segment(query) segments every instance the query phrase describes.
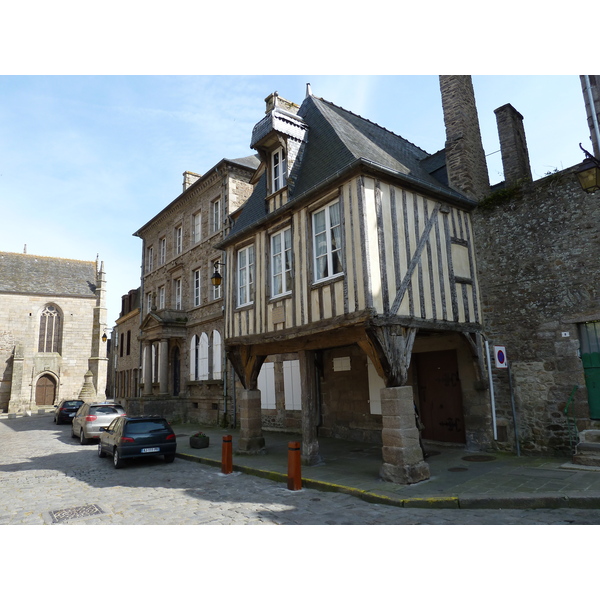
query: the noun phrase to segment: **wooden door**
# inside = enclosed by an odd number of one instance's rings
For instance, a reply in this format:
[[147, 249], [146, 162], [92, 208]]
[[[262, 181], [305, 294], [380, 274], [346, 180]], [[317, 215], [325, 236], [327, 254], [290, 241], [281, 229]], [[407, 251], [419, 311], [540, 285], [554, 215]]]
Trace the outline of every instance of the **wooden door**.
[[588, 397], [589, 410], [591, 419], [600, 419], [600, 322], [589, 322], [579, 325], [580, 335], [580, 353], [583, 365]]
[[458, 371], [458, 362], [455, 350], [450, 350], [414, 354], [418, 382], [419, 404], [419, 410], [424, 429], [422, 433], [422, 438], [434, 441], [457, 443], [465, 443], [465, 434], [462, 404], [462, 394]]
[[49, 405], [53, 405], [56, 397], [56, 382], [54, 378], [48, 375], [43, 375], [38, 380], [36, 386], [36, 405], [40, 406]]

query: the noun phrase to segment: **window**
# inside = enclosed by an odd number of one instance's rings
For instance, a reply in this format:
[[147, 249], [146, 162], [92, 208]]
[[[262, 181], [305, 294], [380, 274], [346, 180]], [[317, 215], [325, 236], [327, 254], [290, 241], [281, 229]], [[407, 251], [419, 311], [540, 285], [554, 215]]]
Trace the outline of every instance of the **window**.
[[174, 308], [177, 310], [181, 310], [182, 306], [182, 282], [181, 278], [177, 278], [179, 279], [174, 280]]
[[273, 152], [271, 156], [272, 178], [272, 192], [274, 193], [286, 185], [287, 175], [287, 166], [285, 152], [282, 148], [280, 148]]
[[292, 360], [290, 361], [283, 361], [284, 388], [285, 402], [285, 410], [301, 410], [301, 382], [299, 360]]
[[165, 286], [161, 286], [158, 290], [158, 308], [160, 309], [164, 309], [165, 307]]
[[183, 236], [182, 228], [183, 227], [179, 226], [175, 228], [174, 235], [175, 254], [177, 255], [181, 253], [182, 251], [182, 234]]
[[151, 312], [152, 308], [152, 293], [147, 293], [146, 296], [147, 313]]
[[196, 335], [194, 335], [191, 340], [190, 345], [190, 380], [194, 381], [198, 380], [199, 360], [199, 337]]
[[220, 199], [216, 199], [211, 203], [212, 233], [219, 231], [221, 227], [221, 214]]
[[[212, 291], [212, 298], [213, 300], [217, 300], [221, 298], [222, 296], [222, 283], [221, 285], [215, 287], [215, 286], [211, 285]], [[213, 272], [217, 270], [218, 270], [218, 261], [214, 261], [213, 264]]]
[[149, 272], [153, 270], [154, 264], [154, 258], [153, 247], [149, 247], [147, 250], [147, 272]]
[[213, 366], [212, 370], [213, 374], [212, 379], [222, 379], [222, 349], [221, 336], [218, 330], [213, 330], [212, 337], [212, 350]]
[[59, 353], [61, 340], [61, 317], [59, 312], [56, 307], [48, 304], [42, 312], [40, 318], [40, 327], [38, 348], [38, 352], [54, 352]]
[[200, 287], [201, 277], [201, 273], [200, 269], [196, 269], [198, 270], [193, 271], [193, 306], [197, 307], [201, 305]]
[[290, 292], [292, 287], [292, 251], [291, 247], [292, 243], [291, 228], [288, 228], [271, 236], [271, 295], [276, 296]]
[[130, 356], [131, 344], [131, 330], [128, 330], [127, 333], [127, 342], [126, 355]]
[[198, 243], [201, 238], [201, 213], [196, 213], [192, 218], [192, 233], [193, 243]]
[[274, 372], [274, 363], [270, 362], [265, 362], [262, 366], [258, 377], [257, 386], [261, 393], [261, 409], [276, 409], [275, 379]]
[[123, 357], [124, 347], [124, 333], [121, 333], [120, 338], [120, 349], [119, 356], [122, 357]]
[[163, 266], [166, 262], [166, 238], [162, 237], [159, 241], [159, 264]]
[[241, 306], [252, 303], [254, 299], [254, 246], [249, 246], [238, 251], [237, 272], [238, 298], [238, 306]]
[[315, 268], [315, 280], [322, 280], [342, 272], [341, 234], [340, 211], [340, 202], [336, 201], [313, 214], [314, 270]]
[[206, 333], [202, 333], [200, 337], [198, 356], [198, 379], [203, 380], [207, 380], [209, 377], [209, 344], [208, 337]]

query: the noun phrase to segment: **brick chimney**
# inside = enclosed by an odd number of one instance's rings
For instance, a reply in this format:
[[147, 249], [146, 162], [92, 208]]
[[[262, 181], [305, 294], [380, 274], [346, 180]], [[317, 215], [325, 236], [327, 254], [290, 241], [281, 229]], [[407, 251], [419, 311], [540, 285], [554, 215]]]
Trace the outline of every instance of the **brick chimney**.
[[462, 193], [473, 200], [480, 200], [489, 194], [489, 179], [485, 155], [482, 144], [474, 93], [471, 76], [465, 75], [443, 75], [439, 77], [446, 134], [446, 163], [450, 187]]
[[523, 123], [523, 117], [510, 103], [495, 109], [500, 144], [505, 183], [513, 183], [520, 180], [531, 181], [532, 177]]
[[595, 157], [600, 160], [600, 75], [581, 75], [580, 77], [586, 110], [588, 124], [590, 131], [590, 137], [593, 149], [592, 152]]

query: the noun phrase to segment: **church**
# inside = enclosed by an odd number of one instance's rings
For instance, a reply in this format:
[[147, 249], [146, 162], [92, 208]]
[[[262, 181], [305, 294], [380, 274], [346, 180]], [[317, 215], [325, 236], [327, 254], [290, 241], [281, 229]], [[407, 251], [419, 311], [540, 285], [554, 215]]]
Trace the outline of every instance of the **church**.
[[85, 380], [92, 382], [97, 399], [105, 399], [107, 369], [106, 334], [106, 283], [103, 263], [16, 253], [0, 252], [0, 412], [19, 413], [52, 406], [61, 400], [78, 398], [82, 392]]

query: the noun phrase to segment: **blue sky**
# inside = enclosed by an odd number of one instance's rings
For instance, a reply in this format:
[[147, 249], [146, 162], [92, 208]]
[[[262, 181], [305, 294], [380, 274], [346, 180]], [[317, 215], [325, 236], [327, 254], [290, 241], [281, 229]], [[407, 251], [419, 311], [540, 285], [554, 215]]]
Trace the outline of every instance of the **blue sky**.
[[[141, 240], [131, 235], [182, 192], [182, 173], [187, 170], [204, 173], [223, 158], [237, 158], [253, 153], [249, 146], [252, 127], [264, 114], [264, 98], [274, 91], [291, 101], [302, 102], [309, 82], [313, 93], [377, 123], [402, 136], [431, 153], [443, 148], [445, 139], [438, 79], [436, 75], [380, 76], [329, 76], [311, 74], [288, 76], [265, 75], [153, 76], [100, 76], [6, 75], [0, 77], [0, 192], [4, 224], [0, 251], [22, 252], [26, 244], [30, 254], [94, 260], [98, 254], [107, 272], [109, 327], [118, 316], [121, 295], [139, 285]], [[509, 102], [523, 115], [534, 179], [581, 162], [580, 142], [591, 151], [579, 76], [474, 76], [473, 80], [484, 145], [492, 183], [503, 180], [494, 109]]]

